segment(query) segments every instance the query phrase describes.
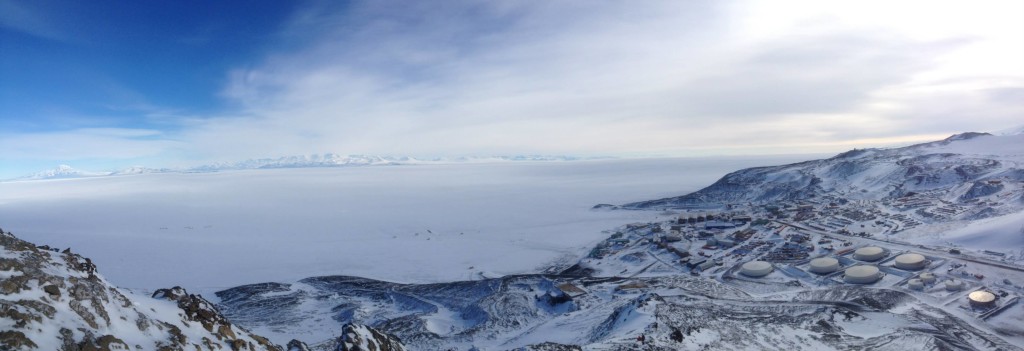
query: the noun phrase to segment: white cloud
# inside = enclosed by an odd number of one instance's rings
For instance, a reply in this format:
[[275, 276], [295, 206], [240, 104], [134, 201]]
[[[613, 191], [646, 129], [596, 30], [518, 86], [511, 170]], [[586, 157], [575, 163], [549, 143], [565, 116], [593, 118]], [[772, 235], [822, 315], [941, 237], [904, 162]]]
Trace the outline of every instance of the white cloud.
[[0, 3], [0, 28], [6, 28], [30, 35], [46, 39], [62, 41], [68, 40], [68, 36], [45, 18], [29, 8], [24, 7], [13, 1], [4, 1]]
[[[313, 152], [323, 150], [412, 154], [514, 152], [619, 153], [693, 149], [758, 147], [767, 145], [798, 150], [805, 145], [833, 145], [836, 149], [869, 138], [894, 138], [974, 128], [961, 120], [919, 132], [914, 125], [934, 117], [919, 106], [928, 96], [920, 90], [952, 77], [970, 77], [989, 69], [967, 70], [958, 57], [980, 57], [964, 51], [985, 49], [988, 42], [1009, 36], [1000, 25], [983, 25], [994, 33], [968, 25], [950, 26], [948, 21], [1005, 22], [1013, 18], [963, 17], [1000, 12], [1001, 4], [971, 5], [968, 12], [959, 11], [966, 5], [925, 3], [903, 7], [882, 3], [832, 9], [817, 2], [752, 2], [726, 8], [716, 3], [677, 2], [633, 4], [604, 3], [585, 7], [572, 3], [419, 4], [408, 7], [376, 2], [338, 11], [328, 5], [301, 11], [283, 33], [311, 42], [305, 49], [268, 56], [265, 64], [235, 71], [224, 95], [242, 104], [245, 117], [209, 121], [184, 134], [202, 148], [252, 154]], [[1017, 112], [1000, 102], [970, 104], [977, 111], [1000, 110], [978, 127], [996, 127]], [[1012, 66], [994, 73], [1019, 76]], [[913, 110], [922, 116], [902, 115]]]
[[106, 128], [85, 128], [56, 132], [0, 134], [0, 159], [19, 160], [47, 160], [60, 161], [90, 158], [103, 158], [120, 159], [150, 157], [156, 156], [170, 149], [182, 146], [179, 142], [164, 139], [160, 131], [145, 129]]
[[[1014, 2], [873, 2], [841, 3], [809, 1], [681, 2], [443, 2], [375, 2], [317, 3], [296, 13], [279, 33], [279, 49], [267, 53], [262, 63], [232, 70], [221, 95], [238, 108], [225, 114], [184, 119], [179, 130], [158, 136], [83, 134], [77, 142], [96, 142], [78, 153], [124, 157], [177, 152], [201, 159], [220, 160], [322, 152], [424, 155], [518, 153], [641, 154], [804, 152], [839, 151], [873, 141], [886, 143], [919, 141], [958, 131], [999, 129], [1018, 124], [1022, 108], [1016, 98], [1024, 85], [1024, 29], [1016, 17], [1022, 5]], [[56, 135], [30, 140], [35, 154], [63, 151], [44, 147]]]

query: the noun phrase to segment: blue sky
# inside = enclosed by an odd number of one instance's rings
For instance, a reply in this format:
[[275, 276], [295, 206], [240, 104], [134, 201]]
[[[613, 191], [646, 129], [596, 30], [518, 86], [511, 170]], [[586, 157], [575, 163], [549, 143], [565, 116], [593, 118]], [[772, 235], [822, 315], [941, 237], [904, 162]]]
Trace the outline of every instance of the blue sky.
[[216, 93], [226, 82], [225, 71], [237, 66], [255, 63], [261, 53], [273, 44], [276, 30], [291, 10], [286, 2], [252, 2], [244, 6], [203, 1], [113, 2], [92, 3], [80, 2], [23, 1], [0, 3], [4, 27], [0, 39], [3, 50], [1, 70], [2, 75], [3, 127], [9, 131], [43, 131], [64, 128], [90, 127], [161, 128], [174, 123], [146, 117], [146, 112], [166, 108], [188, 113], [215, 113], [226, 106]]
[[494, 1], [401, 2], [397, 1], [228, 3], [196, 1], [106, 2], [3, 1], [0, 12], [0, 178], [15, 177], [64, 163], [89, 170], [108, 170], [130, 166], [172, 167], [251, 158], [327, 152], [424, 156], [511, 154], [557, 154], [635, 156], [823, 152], [924, 141], [963, 131], [989, 131], [1018, 126], [1024, 118], [1024, 24], [1017, 17], [1024, 9], [1019, 1], [862, 3], [850, 4], [803, 1], [528, 2]]

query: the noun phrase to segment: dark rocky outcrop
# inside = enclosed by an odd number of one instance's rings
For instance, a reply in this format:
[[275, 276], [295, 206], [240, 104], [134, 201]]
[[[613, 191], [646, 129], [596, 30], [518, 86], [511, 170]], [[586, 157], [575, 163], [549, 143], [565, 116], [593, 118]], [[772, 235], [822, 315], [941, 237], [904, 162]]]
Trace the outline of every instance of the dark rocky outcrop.
[[581, 347], [577, 345], [571, 345], [549, 342], [544, 343], [531, 345], [516, 349], [513, 351], [582, 351]]
[[399, 339], [395, 337], [379, 331], [376, 329], [362, 325], [349, 323], [343, 326], [342, 330], [342, 334], [338, 339], [337, 351], [404, 351], [406, 350]]
[[289, 351], [310, 351], [310, 350], [309, 346], [305, 343], [301, 341], [293, 339], [293, 340], [289, 341], [287, 345], [286, 346], [286, 350]]

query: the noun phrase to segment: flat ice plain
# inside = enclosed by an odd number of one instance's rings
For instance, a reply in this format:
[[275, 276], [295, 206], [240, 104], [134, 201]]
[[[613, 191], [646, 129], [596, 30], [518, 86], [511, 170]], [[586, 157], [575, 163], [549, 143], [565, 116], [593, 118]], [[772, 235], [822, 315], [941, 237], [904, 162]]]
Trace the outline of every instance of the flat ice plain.
[[601, 233], [627, 223], [654, 220], [659, 213], [642, 211], [593, 211], [590, 207], [601, 202], [615, 204], [678, 195], [703, 188], [729, 172], [743, 168], [795, 162], [817, 158], [821, 155], [792, 156], [594, 160], [586, 161], [466, 163], [359, 167], [272, 169], [183, 174], [176, 173], [0, 183], [0, 227], [30, 241], [73, 250], [93, 259], [107, 279], [121, 287], [143, 290], [179, 285], [204, 294], [232, 286], [269, 281], [288, 282], [317, 275], [351, 275], [397, 282], [418, 283], [476, 279], [480, 277], [533, 272], [553, 262], [576, 260], [609, 234]]

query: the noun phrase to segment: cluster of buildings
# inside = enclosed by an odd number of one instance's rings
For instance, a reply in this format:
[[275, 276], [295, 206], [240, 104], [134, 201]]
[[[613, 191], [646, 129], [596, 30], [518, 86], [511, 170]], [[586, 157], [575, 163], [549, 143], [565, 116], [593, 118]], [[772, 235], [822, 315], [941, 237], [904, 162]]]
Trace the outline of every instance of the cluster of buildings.
[[[870, 226], [869, 230], [885, 232], [918, 224], [911, 213], [893, 213], [880, 210], [875, 203], [846, 202], [842, 203], [826, 202], [775, 205], [775, 211], [762, 212], [755, 209], [753, 217], [745, 212], [694, 213], [690, 212], [681, 214], [669, 223], [634, 224], [609, 238], [600, 248], [599, 257], [612, 252], [625, 263], [630, 253], [651, 245], [660, 249], [660, 255], [674, 255], [675, 259], [658, 258], [664, 263], [678, 264], [677, 269], [697, 275], [724, 271], [715, 267], [732, 267], [723, 272], [736, 278], [743, 277], [754, 290], [758, 280], [775, 284], [792, 285], [794, 279], [813, 285], [846, 284], [892, 286], [936, 297], [964, 294], [963, 304], [979, 311], [988, 311], [1002, 306], [1000, 294], [984, 289], [971, 291], [970, 287], [981, 280], [961, 278], [950, 273], [940, 275], [930, 270], [943, 265], [949, 259], [923, 252], [891, 252], [888, 244], [855, 246], [862, 239], [838, 237], [824, 233], [850, 233], [844, 228]], [[809, 222], [828, 226], [847, 226], [840, 230], [805, 230]], [[798, 223], [757, 219], [762, 216], [771, 217], [805, 218], [805, 222]], [[642, 268], [646, 263], [627, 263]]]
[[[763, 206], [731, 206], [726, 208], [742, 211], [737, 213], [683, 213], [672, 225], [677, 240], [689, 240], [678, 245], [667, 245], [694, 274], [701, 272], [721, 272], [737, 279], [735, 283], [756, 290], [769, 286], [818, 285], [843, 284], [873, 285], [898, 288], [945, 301], [956, 301], [978, 313], [991, 313], [1013, 303], [1024, 288], [1018, 287], [1008, 289], [1017, 293], [1006, 298], [1001, 290], [987, 288], [979, 272], [941, 273], [935, 270], [939, 267], [952, 266], [964, 261], [953, 252], [930, 253], [929, 249], [907, 246], [897, 242], [888, 242], [887, 236], [926, 224], [962, 218], [995, 200], [996, 196], [961, 201], [945, 199], [950, 194], [945, 191], [908, 192], [900, 197], [883, 200], [847, 200], [842, 192], [796, 201], [785, 201]], [[984, 253], [1004, 261], [1005, 253], [992, 251]], [[732, 267], [727, 270], [711, 270], [716, 266]], [[898, 247], [911, 250], [904, 252], [892, 252]], [[877, 241], [877, 245], [857, 246]]]

